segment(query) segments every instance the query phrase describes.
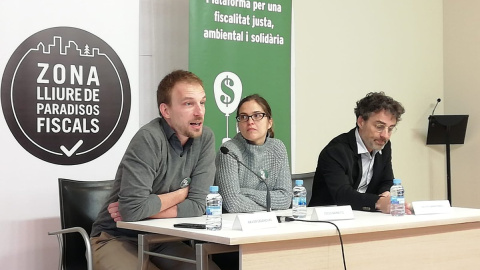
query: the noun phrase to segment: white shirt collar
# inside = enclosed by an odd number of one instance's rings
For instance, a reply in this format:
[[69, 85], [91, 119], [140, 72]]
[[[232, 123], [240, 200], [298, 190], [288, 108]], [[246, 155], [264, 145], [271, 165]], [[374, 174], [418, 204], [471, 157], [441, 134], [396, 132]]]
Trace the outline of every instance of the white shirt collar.
[[[355, 130], [356, 143], [357, 143], [358, 154], [360, 154], [369, 153], [369, 152], [366, 147], [364, 143], [359, 134], [358, 127]], [[378, 153], [382, 154], [382, 151], [380, 150], [375, 150], [374, 149], [372, 157], [373, 155], [374, 157], [376, 153]]]

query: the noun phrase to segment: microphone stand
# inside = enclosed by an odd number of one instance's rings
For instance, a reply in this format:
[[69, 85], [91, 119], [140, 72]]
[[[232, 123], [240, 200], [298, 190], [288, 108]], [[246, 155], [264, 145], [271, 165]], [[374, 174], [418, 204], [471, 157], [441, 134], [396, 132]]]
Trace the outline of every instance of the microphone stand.
[[439, 98], [438, 98], [435, 106], [434, 107], [434, 108], [431, 115], [427, 118], [430, 120], [433, 116], [436, 108], [439, 103], [440, 101], [441, 103], [441, 99]]
[[270, 212], [271, 210], [271, 202], [270, 191], [266, 181], [265, 177], [263, 177], [258, 174], [251, 169], [238, 159], [239, 158], [235, 156], [230, 153], [228, 148], [227, 148], [223, 146], [220, 149], [220, 151], [224, 154], [231, 156], [233, 158], [240, 164], [244, 167], [251, 172], [265, 184], [267, 194], [266, 195], [267, 212]]

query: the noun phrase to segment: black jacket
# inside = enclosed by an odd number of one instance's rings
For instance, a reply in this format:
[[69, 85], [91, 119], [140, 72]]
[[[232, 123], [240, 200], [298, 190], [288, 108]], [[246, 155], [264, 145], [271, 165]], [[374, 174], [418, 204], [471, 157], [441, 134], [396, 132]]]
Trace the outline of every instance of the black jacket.
[[372, 178], [365, 193], [361, 193], [357, 191], [358, 185], [360, 184], [362, 173], [362, 166], [361, 157], [358, 152], [354, 128], [347, 133], [342, 134], [333, 139], [321, 152], [319, 156], [312, 189], [312, 195], [309, 206], [333, 205], [351, 205], [353, 210], [375, 211], [375, 204], [379, 198], [378, 195], [389, 190], [393, 183], [393, 173], [391, 159], [391, 142], [389, 141], [382, 150], [382, 154], [378, 153], [375, 155], [375, 159]]

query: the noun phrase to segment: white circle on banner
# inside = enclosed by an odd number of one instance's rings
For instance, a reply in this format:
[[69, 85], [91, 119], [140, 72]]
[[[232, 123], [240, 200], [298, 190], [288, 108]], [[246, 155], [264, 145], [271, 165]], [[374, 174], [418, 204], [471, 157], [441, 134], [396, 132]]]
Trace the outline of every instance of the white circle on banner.
[[236, 73], [226, 71], [221, 73], [216, 76], [214, 83], [214, 94], [216, 103], [221, 112], [228, 116], [235, 111], [241, 99], [242, 89], [242, 83], [239, 77]]

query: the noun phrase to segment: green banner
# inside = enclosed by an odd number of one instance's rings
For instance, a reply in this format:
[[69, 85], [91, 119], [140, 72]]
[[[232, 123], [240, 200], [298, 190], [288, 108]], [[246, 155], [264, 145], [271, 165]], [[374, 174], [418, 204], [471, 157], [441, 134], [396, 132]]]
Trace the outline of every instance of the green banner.
[[291, 17], [292, 4], [290, 0], [249, 1], [245, 0], [190, 0], [189, 43], [189, 70], [198, 75], [204, 82], [207, 96], [205, 124], [213, 129], [216, 137], [216, 144], [217, 150], [222, 142], [234, 137], [237, 132], [235, 116], [237, 105], [242, 98], [251, 94], [258, 93], [268, 101], [272, 109], [275, 137], [283, 141], [290, 155], [291, 135]]

